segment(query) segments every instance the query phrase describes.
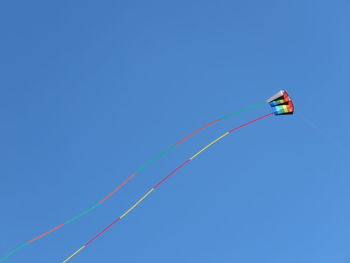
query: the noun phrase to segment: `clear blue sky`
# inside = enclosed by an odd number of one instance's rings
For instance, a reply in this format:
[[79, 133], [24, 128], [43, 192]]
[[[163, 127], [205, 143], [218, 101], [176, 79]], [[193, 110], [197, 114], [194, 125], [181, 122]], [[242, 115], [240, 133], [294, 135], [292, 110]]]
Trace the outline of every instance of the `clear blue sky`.
[[[0, 5], [0, 101], [0, 173], [1, 179], [0, 256], [49, 229], [75, 216], [97, 202], [152, 156], [202, 125], [231, 112], [262, 102], [281, 89], [286, 89], [294, 100], [296, 108], [295, 116], [272, 117], [238, 131], [227, 137], [188, 165], [156, 191], [126, 218], [71, 261], [76, 263], [109, 262], [135, 262], [172, 263], [178, 262], [301, 263], [350, 263], [350, 179], [347, 167], [349, 142], [348, 105], [350, 82], [350, 0], [224, 1], [141, 1], [134, 1], [2, 1]], [[212, 140], [229, 129], [270, 112], [266, 106], [223, 121], [199, 134], [145, 170], [103, 206], [92, 213], [25, 248], [6, 262], [15, 263], [37, 263], [60, 262], [116, 218], [166, 174]]]

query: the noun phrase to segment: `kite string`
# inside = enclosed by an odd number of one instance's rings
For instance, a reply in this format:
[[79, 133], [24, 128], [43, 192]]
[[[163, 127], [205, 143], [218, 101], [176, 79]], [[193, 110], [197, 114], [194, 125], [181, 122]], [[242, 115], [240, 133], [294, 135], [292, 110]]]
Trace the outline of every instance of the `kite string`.
[[222, 120], [233, 116], [240, 113], [262, 106], [267, 104], [265, 103], [260, 103], [244, 109], [235, 112], [224, 116], [203, 126], [185, 137], [181, 140], [157, 154], [142, 165], [136, 172], [132, 174], [119, 185], [103, 199], [80, 214], [68, 220], [64, 223], [55, 227], [44, 233], [34, 238], [22, 245], [18, 247], [6, 255], [0, 258], [0, 262], [2, 262], [12, 255], [20, 250], [25, 246], [36, 241], [41, 238], [57, 230], [65, 225], [74, 221], [90, 212], [98, 207], [117, 192], [121, 188], [126, 184], [142, 170], [174, 148], [188, 139], [197, 133], [213, 124]]
[[200, 150], [195, 154], [175, 169], [169, 174], [165, 177], [143, 196], [121, 216], [114, 221], [95, 236], [91, 239], [83, 246], [62, 262], [63, 263], [65, 263], [94, 241], [109, 229], [116, 223], [119, 221], [129, 213], [137, 206], [146, 198], [158, 187], [164, 182], [188, 163], [200, 154], [220, 140], [234, 131], [239, 129], [243, 127], [270, 116], [274, 114], [272, 113], [265, 115], [254, 120], [239, 126], [223, 134]]

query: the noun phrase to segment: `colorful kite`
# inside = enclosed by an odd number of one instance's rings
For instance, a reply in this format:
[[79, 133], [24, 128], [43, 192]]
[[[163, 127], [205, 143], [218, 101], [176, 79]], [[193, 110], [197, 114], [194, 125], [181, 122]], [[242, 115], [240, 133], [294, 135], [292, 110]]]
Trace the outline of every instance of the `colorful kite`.
[[[106, 231], [130, 212], [150, 194], [171, 176], [196, 157], [208, 148], [229, 134], [236, 130], [272, 115], [276, 115], [293, 114], [294, 108], [292, 101], [286, 91], [282, 90], [266, 101], [272, 107], [273, 113], [268, 114], [249, 122], [239, 126], [225, 133], [203, 148], [179, 166], [159, 182], [130, 208], [123, 214], [84, 245], [65, 260], [62, 262], [65, 263], [90, 244]], [[131, 180], [138, 173], [159, 158], [195, 134], [217, 122], [237, 114], [260, 106], [265, 105], [265, 103], [261, 103], [234, 113], [229, 114], [209, 123], [195, 131], [173, 145], [163, 151], [152, 158], [131, 175], [108, 195], [99, 202], [79, 215], [52, 229], [25, 243], [0, 259], [0, 262], [2, 262], [21, 249], [31, 243], [43, 237], [52, 232], [90, 212], [99, 206], [118, 191], [123, 186]]]
[[269, 99], [268, 98], [267, 103], [269, 103], [272, 108], [275, 115], [279, 115], [292, 114], [294, 113], [294, 107], [293, 103], [288, 94], [285, 90], [282, 90], [280, 91]]
[[273, 109], [273, 113], [268, 114], [258, 118], [254, 120], [239, 126], [223, 134], [207, 145], [195, 154], [189, 158], [179, 166], [166, 176], [152, 188], [144, 195], [132, 206], [124, 213], [118, 218], [96, 235], [90, 240], [80, 248], [62, 262], [63, 263], [67, 262], [84, 249], [104, 233], [129, 213], [154, 191], [157, 188], [174, 174], [204, 151], [213, 145], [220, 140], [234, 131], [253, 123], [257, 121], [273, 115], [293, 114], [294, 110], [293, 104], [287, 93], [283, 90], [282, 90], [268, 100], [267, 101]]

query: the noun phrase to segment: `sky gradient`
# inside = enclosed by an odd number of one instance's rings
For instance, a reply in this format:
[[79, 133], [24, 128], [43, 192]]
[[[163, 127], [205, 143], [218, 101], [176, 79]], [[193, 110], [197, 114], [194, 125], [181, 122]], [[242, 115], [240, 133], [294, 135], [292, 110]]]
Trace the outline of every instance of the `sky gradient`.
[[[77, 215], [98, 202], [150, 158], [200, 127], [225, 115], [262, 102], [281, 89], [288, 91], [295, 104], [295, 116], [270, 117], [236, 131], [200, 155], [155, 191], [136, 209], [72, 260], [77, 263], [108, 262], [135, 262], [172, 263], [178, 262], [301, 263], [350, 263], [350, 209], [349, 174], [347, 166], [350, 129], [347, 102], [350, 95], [350, 0], [226, 1], [39, 1], [29, 1], [1, 1], [0, 6], [1, 39], [0, 44], [0, 116], [1, 120], [0, 139], [1, 212], [0, 217], [0, 257], [27, 241]], [[145, 169], [102, 206], [91, 213], [26, 247], [4, 262], [27, 263], [61, 262], [119, 216], [167, 174], [217, 137], [235, 127], [271, 112], [267, 105], [223, 120], [202, 131]]]

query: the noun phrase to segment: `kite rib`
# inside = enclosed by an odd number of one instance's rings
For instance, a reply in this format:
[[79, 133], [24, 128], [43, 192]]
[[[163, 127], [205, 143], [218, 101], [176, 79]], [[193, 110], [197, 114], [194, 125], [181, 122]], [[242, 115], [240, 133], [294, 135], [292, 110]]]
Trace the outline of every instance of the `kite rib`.
[[[233, 113], [226, 115], [203, 126], [197, 130], [188, 135], [179, 141], [175, 144], [167, 148], [150, 159], [139, 168], [136, 172], [131, 175], [118, 186], [97, 204], [84, 211], [79, 215], [68, 220], [63, 224], [59, 225], [29, 241], [26, 244], [32, 243], [45, 236], [48, 234], [53, 232], [67, 224], [72, 222], [76, 220], [82, 216], [90, 212], [96, 208], [103, 203], [117, 192], [121, 188], [126, 184], [142, 170], [171, 150], [197, 133], [206, 128], [214, 124], [215, 123], [232, 116], [267, 104], [265, 103], [260, 103], [255, 105]], [[0, 259], [0, 262], [2, 262], [10, 256], [12, 256], [18, 250], [22, 248], [22, 245]]]
[[198, 152], [175, 169], [165, 177], [152, 188], [133, 205], [123, 214], [100, 232], [89, 241], [79, 250], [75, 252], [65, 260], [62, 262], [65, 263], [72, 258], [77, 254], [84, 248], [85, 248], [99, 237], [129, 213], [137, 206], [146, 198], [158, 187], [169, 178], [183, 167], [197, 156], [213, 145], [220, 140], [234, 131], [238, 129], [270, 116], [274, 114], [272, 113], [265, 115], [254, 120], [239, 126], [225, 133], [204, 147], [200, 150]]

